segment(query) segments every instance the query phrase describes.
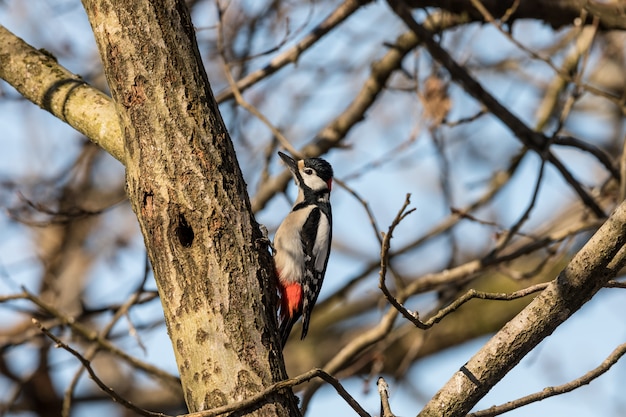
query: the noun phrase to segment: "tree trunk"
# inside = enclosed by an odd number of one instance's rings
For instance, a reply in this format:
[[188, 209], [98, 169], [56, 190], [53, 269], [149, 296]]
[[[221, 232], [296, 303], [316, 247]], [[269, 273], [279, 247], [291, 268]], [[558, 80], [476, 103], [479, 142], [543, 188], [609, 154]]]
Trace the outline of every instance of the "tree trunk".
[[[272, 292], [272, 260], [251, 212], [249, 200], [231, 141], [222, 120], [201, 62], [189, 13], [182, 0], [133, 1], [115, 0], [83, 0], [94, 32], [124, 137], [128, 196], [139, 221], [158, 287], [182, 382], [186, 402], [190, 412], [204, 410], [247, 398], [286, 376], [275, 333], [275, 296]], [[289, 390], [269, 397], [253, 411], [253, 415], [294, 415], [298, 413], [295, 396]]]

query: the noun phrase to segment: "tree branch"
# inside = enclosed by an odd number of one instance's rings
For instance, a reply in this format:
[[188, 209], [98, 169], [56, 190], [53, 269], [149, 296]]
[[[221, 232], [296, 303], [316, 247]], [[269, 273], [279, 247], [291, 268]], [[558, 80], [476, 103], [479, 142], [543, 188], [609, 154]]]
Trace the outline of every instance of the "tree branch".
[[[582, 23], [590, 22], [594, 16], [598, 17], [601, 30], [626, 29], [626, 19], [624, 19], [624, 11], [622, 2], [609, 2], [570, 0], [549, 1], [535, 0], [528, 0], [515, 2], [496, 0], [480, 0], [484, 7], [492, 15], [499, 19], [504, 16], [509, 23], [519, 19], [535, 19], [540, 20], [555, 28], [571, 25], [581, 14], [581, 10], [585, 10], [589, 13], [588, 20]], [[466, 13], [472, 21], [485, 21], [482, 13], [472, 6], [472, 0], [447, 0], [443, 2], [436, 0], [407, 0], [406, 4], [410, 7], [432, 7], [443, 8], [453, 13]]]
[[379, 395], [381, 399], [381, 410], [380, 417], [396, 417], [391, 410], [389, 402], [389, 388], [387, 383], [383, 377], [379, 377], [377, 383]]
[[490, 110], [492, 114], [502, 121], [525, 146], [534, 151], [553, 165], [561, 174], [567, 183], [571, 186], [581, 199], [593, 212], [597, 217], [602, 218], [606, 216], [603, 210], [599, 206], [555, 155], [549, 150], [550, 141], [543, 134], [534, 131], [527, 126], [508, 109], [504, 106], [494, 97], [484, 89], [482, 85], [475, 79], [461, 66], [434, 40], [432, 32], [422, 25], [416, 22], [406, 5], [401, 0], [388, 0], [390, 7], [422, 41], [433, 58], [442, 64], [447, 70], [455, 81], [463, 87], [465, 91]]
[[296, 377], [278, 382], [259, 393], [247, 399], [213, 409], [184, 415], [179, 417], [215, 417], [224, 414], [236, 411], [242, 411], [258, 403], [271, 394], [287, 388], [291, 388], [316, 378], [320, 378], [334, 387], [337, 392], [357, 413], [360, 417], [371, 417], [345, 389], [338, 380], [328, 373], [319, 368], [315, 368]]
[[35, 49], [0, 25], [0, 77], [10, 84], [24, 97], [68, 124], [105, 150], [118, 160], [124, 164], [124, 146], [116, 111], [110, 98], [100, 91], [90, 86], [78, 76], [59, 65], [55, 58], [43, 51]]
[[519, 314], [507, 324], [442, 387], [423, 409], [419, 416], [463, 416], [529, 352], [575, 312], [611, 279], [615, 277], [626, 261], [626, 202], [623, 202], [578, 253], [556, 279]]
[[64, 349], [78, 359], [100, 389], [112, 398], [116, 402], [118, 402], [127, 408], [143, 416], [150, 417], [169, 417], [162, 413], [152, 412], [138, 407], [118, 394], [111, 388], [106, 385], [97, 375], [91, 366], [90, 362], [79, 353], [68, 345], [63, 342], [53, 334], [44, 326], [38, 320], [33, 318], [32, 321], [45, 335], [55, 342], [57, 346]]
[[170, 387], [176, 388], [180, 387], [180, 379], [157, 367], [133, 357], [101, 335], [93, 331], [85, 325], [77, 320], [73, 317], [65, 315], [60, 311], [33, 294], [22, 288], [22, 293], [15, 296], [16, 299], [21, 298], [28, 299], [48, 314], [58, 319], [62, 325], [66, 325], [71, 328], [73, 332], [88, 341], [98, 345], [98, 349], [109, 352], [123, 360], [131, 367], [141, 370], [147, 374], [158, 378]]
[[216, 102], [221, 103], [234, 97], [236, 88], [241, 93], [261, 80], [278, 71], [288, 64], [297, 62], [301, 54], [311, 47], [325, 35], [343, 22], [361, 7], [372, 0], [348, 0], [343, 2], [322, 22], [313, 29], [310, 33], [294, 46], [272, 59], [269, 64], [237, 81], [235, 85], [229, 82], [230, 86], [216, 96]]
[[[411, 30], [398, 37], [384, 57], [377, 61], [372, 63], [370, 75], [352, 101], [345, 110], [323, 128], [317, 135], [316, 139], [305, 146], [299, 153], [310, 157], [322, 155], [331, 149], [338, 146], [356, 124], [364, 119], [366, 113], [371, 107], [384, 89], [387, 82], [394, 72], [400, 69], [404, 57], [422, 41]], [[274, 194], [280, 190], [284, 190], [291, 178], [290, 172], [284, 172], [264, 182], [252, 200], [252, 207], [254, 212], [261, 210]], [[447, 13], [432, 14], [424, 24], [431, 30], [437, 32], [447, 28], [453, 27], [465, 21], [463, 15], [451, 15]]]
[[582, 386], [588, 384], [608, 371], [626, 352], [626, 342], [615, 348], [613, 352], [597, 367], [591, 370], [581, 377], [564, 384], [557, 386], [544, 388], [542, 391], [514, 400], [498, 406], [494, 406], [484, 410], [473, 413], [467, 415], [467, 417], [490, 417], [503, 414], [514, 409], [554, 396], [570, 392]]

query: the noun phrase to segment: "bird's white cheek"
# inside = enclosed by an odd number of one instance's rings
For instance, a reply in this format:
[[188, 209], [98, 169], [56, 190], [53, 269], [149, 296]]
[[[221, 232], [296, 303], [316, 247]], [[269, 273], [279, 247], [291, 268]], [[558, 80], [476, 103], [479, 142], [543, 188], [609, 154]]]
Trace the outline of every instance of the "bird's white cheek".
[[312, 175], [310, 176], [303, 176], [303, 180], [306, 186], [312, 189], [313, 190], [320, 190], [327, 189], [328, 187], [326, 182], [319, 177], [315, 176], [316, 175]]

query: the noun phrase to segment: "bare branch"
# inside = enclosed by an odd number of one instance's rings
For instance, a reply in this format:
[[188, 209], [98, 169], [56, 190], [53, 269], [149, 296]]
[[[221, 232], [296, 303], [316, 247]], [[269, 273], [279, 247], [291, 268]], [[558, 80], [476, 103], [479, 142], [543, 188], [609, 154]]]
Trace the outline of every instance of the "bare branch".
[[317, 26], [303, 39], [291, 48], [273, 59], [267, 66], [246, 76], [233, 85], [229, 83], [230, 87], [224, 91], [216, 95], [216, 101], [220, 103], [234, 97], [235, 93], [235, 88], [241, 93], [261, 80], [276, 72], [288, 64], [297, 62], [301, 54], [311, 47], [325, 35], [343, 22], [361, 7], [371, 1], [369, 0], [349, 0], [342, 3], [321, 23]]
[[[139, 301], [149, 272], [149, 264], [146, 258], [143, 278], [137, 290], [117, 310], [109, 322], [99, 333], [100, 338], [104, 339], [108, 337], [111, 331], [120, 318], [127, 316], [129, 309]], [[82, 373], [87, 368], [83, 367], [78, 369], [64, 393], [62, 412], [62, 416], [69, 417], [71, 412], [71, 404], [74, 391]], [[100, 348], [99, 344], [95, 342], [88, 348], [83, 355], [84, 359], [89, 362], [93, 360]]]
[[493, 406], [488, 409], [468, 414], [467, 417], [490, 417], [503, 414], [507, 412], [535, 402], [540, 401], [553, 396], [570, 392], [584, 385], [588, 384], [608, 371], [626, 352], [626, 343], [620, 345], [597, 367], [591, 370], [581, 377], [564, 384], [557, 386], [544, 388], [542, 391], [514, 400], [498, 406]]
[[65, 315], [52, 306], [42, 300], [38, 297], [23, 289], [24, 297], [32, 302], [52, 316], [57, 318], [64, 324], [68, 326], [77, 334], [89, 341], [98, 343], [100, 349], [105, 350], [119, 357], [124, 360], [131, 366], [141, 370], [160, 379], [164, 383], [174, 387], [180, 387], [180, 380], [176, 377], [152, 365], [131, 356], [113, 344], [108, 340], [102, 337], [72, 317]]
[[471, 359], [450, 379], [428, 403], [419, 415], [424, 416], [440, 416], [443, 412], [449, 416], [463, 416], [533, 348], [565, 321], [621, 270], [626, 261], [626, 236], [623, 232], [626, 228], [626, 202], [623, 202], [578, 253], [556, 279], [549, 284], [518, 316], [509, 322]]
[[409, 312], [391, 293], [387, 287], [385, 282], [387, 267], [388, 269], [390, 242], [393, 231], [406, 216], [416, 209], [406, 211], [406, 209], [410, 203], [410, 194], [407, 194], [405, 201], [403, 205], [392, 222], [387, 233], [383, 233], [383, 240], [381, 245], [379, 281], [379, 287], [382, 291], [385, 297], [390, 303], [391, 305], [408, 319], [419, 327], [420, 323], [418, 313]]
[[53, 334], [36, 319], [33, 318], [32, 321], [43, 333], [56, 343], [57, 347], [63, 348], [79, 360], [91, 377], [101, 390], [111, 397], [114, 401], [118, 402], [125, 407], [143, 416], [152, 417], [170, 417], [162, 413], [152, 412], [138, 407], [118, 394], [111, 388], [106, 385], [96, 374], [92, 368], [90, 362], [79, 353], [63, 342]]
[[486, 107], [508, 127], [525, 146], [536, 152], [557, 168], [567, 183], [571, 186], [581, 199], [593, 212], [599, 218], [605, 218], [604, 212], [556, 156], [548, 148], [550, 141], [541, 133], [533, 131], [489, 93], [461, 66], [434, 40], [432, 32], [415, 21], [406, 5], [402, 1], [394, 0], [387, 0], [391, 7], [396, 13], [415, 34], [420, 37], [430, 54], [447, 69], [453, 79], [458, 83], [473, 97]]
[[[419, 44], [420, 40], [413, 32], [409, 31], [399, 36], [389, 51], [379, 60], [372, 63], [370, 75], [363, 85], [361, 89], [345, 110], [319, 132], [316, 139], [304, 147], [300, 153], [307, 156], [318, 156], [339, 145], [353, 127], [359, 122], [363, 120], [367, 111], [375, 103], [376, 99], [383, 90], [387, 82], [393, 73], [401, 68], [401, 63], [405, 56]], [[291, 178], [290, 173], [286, 171], [281, 174], [264, 182], [251, 201], [253, 211], [256, 212], [263, 208], [275, 193], [284, 189]], [[432, 14], [424, 24], [435, 32], [464, 23], [464, 17], [446, 13]]]
[[78, 76], [59, 65], [55, 58], [36, 49], [29, 45], [0, 25], [0, 53], [4, 58], [0, 62], [0, 77], [17, 89], [24, 97], [61, 119], [96, 143], [122, 163], [125, 157], [121, 131], [114, 105], [110, 98], [98, 90], [90, 86]]
[[609, 156], [606, 152], [592, 144], [570, 136], [556, 136], [553, 143], [556, 145], [566, 146], [576, 148], [588, 153], [595, 157], [605, 168], [611, 175], [615, 179], [619, 181], [622, 176], [619, 169], [615, 167]]
[[[608, 3], [597, 1], [587, 1], [583, 3], [577, 0], [570, 0], [546, 2], [540, 0], [507, 2], [503, 3], [498, 0], [482, 0], [485, 10], [489, 10], [489, 13], [499, 19], [509, 22], [521, 19], [538, 19], [555, 28], [571, 25], [580, 15], [581, 7], [589, 12], [589, 21], [596, 15], [600, 21], [600, 26], [603, 30], [620, 29], [626, 29], [625, 12], [623, 6], [620, 2], [612, 2]], [[411, 7], [441, 7], [453, 13], [465, 12], [472, 20], [481, 22], [485, 20], [484, 14], [472, 7], [472, 0], [448, 0], [444, 2], [436, 0], [409, 0], [405, 2]]]
[[223, 10], [219, 1], [215, 3], [218, 9], [219, 21], [217, 47], [222, 60], [223, 69], [230, 87], [233, 96], [238, 104], [261, 121], [272, 133], [283, 147], [287, 150], [294, 156], [302, 159], [303, 157], [291, 144], [278, 128], [273, 125], [259, 110], [245, 100], [240, 90], [231, 73], [231, 67], [226, 56], [224, 45], [223, 22]]
[[242, 411], [253, 406], [262, 401], [270, 395], [284, 389], [293, 387], [316, 378], [320, 378], [334, 387], [337, 392], [357, 413], [360, 417], [371, 417], [342, 386], [337, 379], [331, 376], [331, 375], [318, 367], [296, 377], [281, 381], [270, 386], [258, 394], [236, 403], [226, 405], [212, 409], [178, 416], [179, 417], [213, 417], [236, 411]]

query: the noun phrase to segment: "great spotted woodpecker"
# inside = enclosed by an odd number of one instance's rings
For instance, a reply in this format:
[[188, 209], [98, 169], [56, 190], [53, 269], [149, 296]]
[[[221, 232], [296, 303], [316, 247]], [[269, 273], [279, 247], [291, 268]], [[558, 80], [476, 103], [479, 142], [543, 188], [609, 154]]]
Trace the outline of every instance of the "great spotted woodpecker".
[[290, 170], [298, 188], [298, 195], [291, 211], [283, 221], [276, 232], [274, 239], [274, 258], [280, 299], [279, 330], [283, 348], [294, 324], [302, 316], [302, 327], [301, 340], [306, 336], [312, 311], [319, 295], [327, 266], [331, 246], [332, 230], [332, 222], [331, 207], [329, 198], [332, 186], [333, 171], [331, 165], [321, 158], [309, 158], [297, 161], [281, 152], [277, 152]]

